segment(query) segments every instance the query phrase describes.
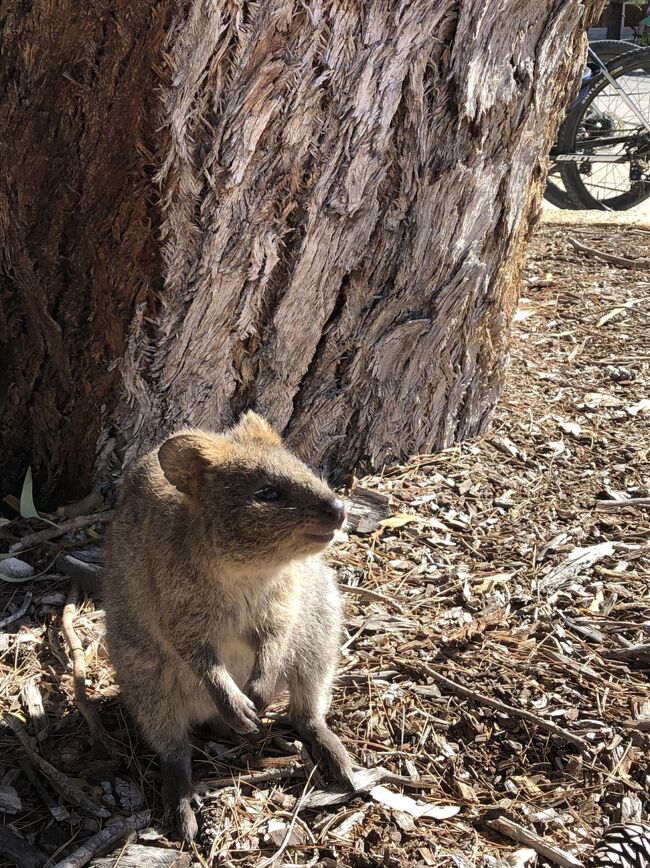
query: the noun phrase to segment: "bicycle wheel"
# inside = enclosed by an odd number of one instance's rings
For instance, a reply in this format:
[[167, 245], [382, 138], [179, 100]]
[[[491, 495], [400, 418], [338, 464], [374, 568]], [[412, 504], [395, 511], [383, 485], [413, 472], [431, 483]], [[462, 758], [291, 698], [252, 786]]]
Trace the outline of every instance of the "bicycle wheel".
[[[548, 202], [561, 209], [568, 209], [575, 208], [574, 198], [567, 192], [562, 184], [559, 166], [553, 165], [547, 179], [544, 197]], [[638, 46], [622, 40], [597, 40], [588, 44], [594, 50], [601, 61], [606, 65], [629, 51], [639, 50]], [[589, 54], [585, 62], [591, 69], [593, 74], [597, 73], [598, 67], [593, 61]]]
[[[604, 64], [608, 64], [622, 55], [632, 50], [638, 50], [639, 46], [623, 40], [606, 40], [596, 40], [589, 43], [589, 47], [593, 50]], [[592, 70], [597, 71], [597, 66], [593, 61], [589, 54], [586, 61]]]
[[[633, 207], [650, 197], [650, 130], [645, 126], [650, 124], [650, 49], [645, 48], [626, 53], [608, 65], [608, 71], [638, 111], [633, 111], [627, 101], [602, 73], [595, 76], [583, 96], [569, 113], [560, 130], [556, 157], [560, 158], [560, 174], [570, 200], [575, 208], [623, 210]], [[562, 160], [562, 156], [571, 156], [571, 161]]]

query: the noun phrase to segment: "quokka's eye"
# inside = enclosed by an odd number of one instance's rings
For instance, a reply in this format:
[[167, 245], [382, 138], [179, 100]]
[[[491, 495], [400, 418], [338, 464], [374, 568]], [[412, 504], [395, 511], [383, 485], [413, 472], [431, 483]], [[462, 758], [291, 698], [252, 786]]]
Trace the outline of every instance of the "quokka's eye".
[[256, 500], [269, 503], [276, 502], [282, 499], [282, 494], [278, 489], [269, 486], [257, 491], [254, 496]]

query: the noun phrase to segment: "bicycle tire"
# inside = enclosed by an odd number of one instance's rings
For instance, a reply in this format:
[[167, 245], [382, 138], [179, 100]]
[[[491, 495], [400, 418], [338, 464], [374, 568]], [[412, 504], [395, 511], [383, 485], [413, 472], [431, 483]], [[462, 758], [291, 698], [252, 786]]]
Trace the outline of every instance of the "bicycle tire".
[[566, 191], [547, 177], [546, 187], [544, 191], [543, 198], [551, 204], [560, 209], [574, 209], [573, 200]]
[[[622, 40], [616, 40], [607, 39], [603, 40], [596, 40], [589, 43], [589, 47], [595, 52], [605, 65], [609, 63], [632, 50], [640, 50], [641, 46]], [[586, 62], [592, 69], [597, 68], [588, 53]]]
[[[613, 210], [626, 210], [640, 204], [650, 197], [650, 182], [642, 182], [628, 191], [610, 197], [596, 198], [588, 188], [576, 163], [562, 163], [560, 167], [560, 175], [565, 186], [570, 207], [578, 209]], [[558, 146], [558, 153], [574, 153], [584, 118], [589, 107], [610, 83], [601, 73], [594, 77], [582, 98], [568, 114], [560, 129], [557, 142]], [[650, 48], [639, 48], [630, 52], [626, 52], [608, 65], [608, 71], [613, 78], [618, 78], [637, 70], [641, 70], [650, 77]]]
[[[639, 46], [623, 40], [596, 40], [588, 44], [606, 66], [619, 57], [631, 51], [639, 50]], [[544, 198], [553, 205], [561, 209], [575, 209], [575, 200], [567, 191], [554, 182], [549, 175], [544, 192]], [[593, 71], [598, 68], [587, 54], [587, 63]]]

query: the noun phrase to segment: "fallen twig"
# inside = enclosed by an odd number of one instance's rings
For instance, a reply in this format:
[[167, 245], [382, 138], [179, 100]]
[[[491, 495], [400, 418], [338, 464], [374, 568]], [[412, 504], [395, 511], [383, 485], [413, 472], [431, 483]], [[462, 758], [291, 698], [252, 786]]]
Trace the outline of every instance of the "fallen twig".
[[525, 720], [579, 747], [581, 751], [588, 752], [591, 745], [584, 739], [568, 731], [553, 723], [525, 710], [516, 708], [500, 701], [458, 684], [425, 664], [417, 663], [417, 667], [451, 692], [485, 706], [491, 707], [513, 717]]
[[33, 595], [31, 591], [27, 591], [22, 604], [17, 611], [0, 620], [0, 630], [22, 617], [27, 611], [31, 603]]
[[208, 794], [210, 790], [215, 790], [237, 785], [244, 784], [255, 786], [267, 782], [293, 778], [299, 778], [304, 776], [304, 769], [296, 763], [291, 763], [285, 766], [257, 773], [234, 775], [216, 779], [207, 779], [197, 784], [197, 791]]
[[612, 264], [627, 268], [641, 269], [650, 266], [650, 260], [642, 258], [632, 259], [601, 252], [586, 245], [569, 235], [565, 236], [572, 247], [590, 257]]
[[344, 585], [340, 585], [341, 590], [352, 595], [383, 602], [396, 610], [401, 614], [406, 614], [404, 607], [400, 605], [397, 601], [387, 596], [373, 590], [356, 586]]
[[9, 551], [12, 553], [23, 551], [37, 544], [51, 540], [68, 532], [80, 529], [97, 522], [108, 522], [112, 517], [113, 513], [112, 509], [83, 516], [81, 516], [59, 523], [57, 527], [49, 527], [43, 530], [29, 534], [10, 546]]
[[110, 812], [105, 808], [99, 806], [92, 800], [64, 774], [39, 755], [32, 745], [30, 738], [17, 717], [9, 712], [4, 712], [1, 719], [11, 728], [18, 738], [29, 759], [38, 770], [48, 778], [52, 786], [64, 799], [92, 816], [99, 818], [106, 818], [110, 816]]
[[598, 500], [596, 504], [596, 511], [613, 511], [620, 508], [630, 507], [643, 508], [650, 508], [650, 497], [639, 497], [637, 498], [618, 499], [606, 500]]
[[563, 868], [583, 868], [583, 863], [578, 859], [569, 853], [549, 844], [537, 834], [526, 829], [511, 820], [504, 817], [499, 817], [492, 819], [485, 818], [485, 824], [494, 829], [504, 836], [530, 847], [546, 859]]
[[92, 738], [96, 741], [100, 741], [112, 755], [119, 755], [119, 750], [117, 744], [110, 736], [104, 727], [96, 710], [89, 701], [85, 688], [86, 668], [85, 656], [82, 644], [74, 628], [74, 621], [79, 595], [79, 586], [74, 582], [70, 589], [63, 612], [61, 630], [66, 642], [72, 662], [75, 704], [87, 722]]
[[109, 825], [88, 839], [76, 850], [66, 858], [56, 863], [52, 868], [81, 868], [89, 862], [98, 852], [117, 845], [119, 841], [130, 833], [146, 828], [150, 822], [151, 816], [151, 811], [143, 811]]

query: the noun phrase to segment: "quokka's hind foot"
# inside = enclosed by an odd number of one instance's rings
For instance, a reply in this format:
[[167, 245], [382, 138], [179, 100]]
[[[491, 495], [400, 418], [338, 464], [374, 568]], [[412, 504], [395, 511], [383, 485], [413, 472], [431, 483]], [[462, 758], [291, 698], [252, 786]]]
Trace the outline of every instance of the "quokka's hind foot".
[[307, 743], [324, 777], [331, 780], [344, 785], [347, 789], [354, 790], [355, 786], [353, 765], [348, 752], [340, 740], [329, 728], [325, 720], [321, 718], [311, 719], [300, 718], [293, 721], [298, 732]]
[[165, 821], [176, 828], [186, 842], [191, 843], [197, 835], [198, 826], [192, 803], [201, 804], [191, 782], [191, 770], [190, 749], [188, 744], [180, 757], [161, 757], [162, 793], [163, 805], [165, 813]]
[[198, 831], [198, 823], [193, 809], [190, 800], [186, 798], [181, 798], [175, 806], [170, 804], [165, 807], [165, 823], [171, 826], [179, 832], [183, 840], [188, 843], [192, 843], [196, 836]]

